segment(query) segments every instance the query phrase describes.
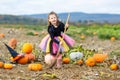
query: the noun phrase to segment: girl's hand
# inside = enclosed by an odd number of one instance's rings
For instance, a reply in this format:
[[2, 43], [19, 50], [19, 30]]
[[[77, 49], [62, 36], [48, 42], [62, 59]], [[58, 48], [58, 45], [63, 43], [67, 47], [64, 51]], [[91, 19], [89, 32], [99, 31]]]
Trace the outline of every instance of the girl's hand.
[[62, 41], [60, 41], [59, 45], [62, 45]]
[[66, 22], [65, 27], [68, 28], [69, 24], [67, 23]]

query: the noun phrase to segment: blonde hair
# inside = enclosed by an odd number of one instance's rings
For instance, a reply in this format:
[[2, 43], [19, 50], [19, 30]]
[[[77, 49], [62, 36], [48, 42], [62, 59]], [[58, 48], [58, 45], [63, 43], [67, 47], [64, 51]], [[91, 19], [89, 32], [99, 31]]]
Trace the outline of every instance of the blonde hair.
[[49, 22], [49, 16], [54, 14], [57, 18], [57, 25], [58, 27], [60, 20], [59, 22], [58, 15], [53, 11], [51, 11], [48, 15], [48, 26], [52, 24]]

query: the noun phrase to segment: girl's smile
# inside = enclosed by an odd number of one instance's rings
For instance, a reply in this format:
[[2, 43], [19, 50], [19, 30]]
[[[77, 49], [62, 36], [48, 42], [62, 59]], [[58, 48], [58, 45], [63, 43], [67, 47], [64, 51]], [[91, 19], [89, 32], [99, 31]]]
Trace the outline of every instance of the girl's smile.
[[57, 22], [57, 18], [56, 15], [52, 14], [53, 15], [50, 15], [48, 20], [51, 24], [56, 26]]

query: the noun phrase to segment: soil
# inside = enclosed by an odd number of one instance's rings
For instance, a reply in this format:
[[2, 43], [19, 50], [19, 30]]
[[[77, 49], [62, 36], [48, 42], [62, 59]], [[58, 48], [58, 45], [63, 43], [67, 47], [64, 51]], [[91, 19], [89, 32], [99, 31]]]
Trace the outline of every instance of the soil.
[[[115, 70], [117, 71], [110, 70], [109, 66], [106, 65], [106, 63], [103, 63], [99, 65], [92, 67], [87, 67], [84, 63], [83, 65], [67, 64], [63, 64], [61, 69], [55, 69], [57, 68], [50, 69], [46, 68], [49, 67], [44, 63], [43, 58], [42, 56], [38, 61], [35, 62], [40, 63], [43, 65], [43, 70], [41, 71], [30, 71], [28, 68], [28, 64], [23, 65], [19, 64], [12, 64], [15, 66], [10, 70], [1, 68], [0, 71], [0, 80], [120, 80], [120, 70]], [[26, 32], [36, 32], [33, 30], [22, 29], [4, 28], [0, 28], [0, 33], [4, 33], [5, 35], [5, 37], [4, 38], [0, 38], [0, 41], [4, 42], [8, 43], [8, 41], [12, 38], [16, 38], [18, 40], [18, 44], [26, 42], [30, 42], [36, 45], [36, 48], [39, 49], [38, 47], [37, 47], [42, 39], [46, 34], [42, 34], [42, 32], [39, 32], [40, 35], [38, 36], [25, 35], [28, 33]], [[92, 37], [88, 37], [83, 40], [76, 40], [76, 45], [84, 45], [82, 46], [88, 49], [94, 49], [100, 52], [108, 53], [108, 54], [113, 51], [119, 48], [120, 48], [120, 40], [111, 41], [109, 40], [102, 40], [100, 39], [96, 36]], [[3, 46], [1, 42], [0, 42], [0, 53], [1, 53], [6, 55], [7, 49], [6, 51], [4, 47], [1, 47], [1, 46]], [[44, 74], [51, 75], [51, 76], [43, 76]], [[55, 76], [52, 76], [53, 74]]]

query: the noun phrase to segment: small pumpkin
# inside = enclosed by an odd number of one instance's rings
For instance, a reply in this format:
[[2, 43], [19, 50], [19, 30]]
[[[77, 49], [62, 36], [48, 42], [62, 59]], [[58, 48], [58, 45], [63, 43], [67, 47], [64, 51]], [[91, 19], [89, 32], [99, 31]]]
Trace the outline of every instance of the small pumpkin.
[[43, 36], [46, 32], [44, 31], [42, 31]]
[[115, 41], [117, 39], [115, 37], [111, 37], [110, 39], [111, 41]]
[[6, 37], [5, 36], [5, 34], [1, 33], [0, 36], [2, 38]]
[[96, 35], [97, 33], [98, 32], [93, 32], [93, 35]]
[[76, 64], [81, 65], [83, 64], [83, 59], [82, 61], [81, 59], [77, 61]]
[[118, 65], [116, 64], [111, 64], [110, 67], [111, 70], [117, 70], [118, 69]]
[[3, 68], [4, 64], [1, 60], [0, 63], [0, 68]]
[[25, 64], [29, 62], [28, 57], [27, 56], [23, 56], [23, 57], [17, 60], [17, 63], [21, 64]]
[[81, 35], [80, 38], [84, 40], [85, 39], [85, 35]]
[[91, 67], [95, 65], [96, 63], [93, 57], [91, 57], [86, 60], [86, 65]]
[[8, 44], [11, 48], [15, 49], [17, 45], [17, 39], [13, 38], [11, 39], [10, 40]]
[[70, 60], [70, 58], [66, 57], [63, 58], [63, 63], [65, 64], [69, 64]]
[[22, 50], [23, 52], [28, 54], [32, 52], [33, 47], [31, 43], [25, 43], [22, 48]]
[[34, 32], [34, 35], [37, 36], [40, 34], [38, 32]]
[[28, 69], [31, 70], [35, 71], [42, 70], [42, 65], [38, 63], [33, 63], [35, 64], [30, 64], [28, 65]]
[[35, 56], [31, 53], [29, 54], [24, 55], [27, 56], [29, 61], [35, 60]]
[[5, 63], [4, 65], [4, 69], [12, 69], [13, 67], [13, 65], [9, 63]]
[[104, 61], [108, 56], [107, 54], [106, 54], [97, 53], [93, 55], [94, 60], [99, 63]]

